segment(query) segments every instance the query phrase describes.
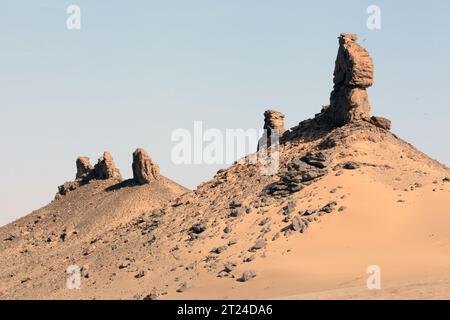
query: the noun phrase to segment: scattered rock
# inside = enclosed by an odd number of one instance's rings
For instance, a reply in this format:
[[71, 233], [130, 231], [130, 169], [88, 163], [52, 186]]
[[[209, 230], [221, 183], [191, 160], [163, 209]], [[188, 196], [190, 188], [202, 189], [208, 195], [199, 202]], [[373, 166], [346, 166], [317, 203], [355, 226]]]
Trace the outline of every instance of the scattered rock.
[[188, 286], [187, 282], [183, 282], [183, 284], [182, 282], [180, 286], [176, 291], [176, 292], [181, 293], [185, 292], [188, 288]]
[[150, 294], [144, 296], [142, 300], [150, 301], [151, 300], [157, 300], [158, 296], [158, 295], [154, 293], [150, 293]]
[[242, 208], [238, 207], [239, 208], [231, 208], [229, 213], [229, 217], [236, 218], [240, 217], [243, 213], [244, 212]]
[[256, 271], [252, 270], [248, 270], [244, 272], [243, 272], [242, 276], [237, 280], [241, 282], [246, 282], [256, 277]]
[[303, 233], [307, 230], [309, 226], [309, 222], [307, 219], [303, 219], [299, 216], [295, 216], [292, 221], [292, 223], [289, 227], [290, 229], [298, 232]]
[[229, 211], [229, 216], [235, 218], [236, 218], [242, 215], [244, 211], [244, 210], [242, 207], [242, 203], [236, 200], [232, 200], [229, 205], [230, 213]]
[[271, 220], [270, 217], [267, 217], [263, 219], [258, 223], [259, 226], [263, 226], [267, 224]]
[[195, 262], [188, 264], [185, 268], [185, 270], [192, 270], [196, 267], [197, 263]]
[[224, 270], [225, 272], [229, 273], [231, 272], [236, 268], [237, 264], [237, 263], [232, 261], [230, 262], [229, 262], [225, 265]]
[[312, 215], [316, 213], [316, 210], [307, 210], [303, 212], [303, 216], [308, 216]]
[[235, 199], [231, 201], [229, 205], [229, 208], [232, 209], [237, 208], [242, 206], [242, 203]]
[[137, 278], [141, 278], [145, 276], [145, 271], [143, 270], [141, 270], [133, 277]]
[[263, 239], [258, 239], [255, 243], [249, 250], [249, 251], [254, 252], [263, 248], [266, 246], [266, 241]]
[[284, 215], [288, 215], [295, 211], [296, 206], [296, 202], [291, 200], [289, 200], [286, 206], [282, 208], [283, 212]]
[[331, 213], [334, 209], [337, 204], [335, 201], [331, 201], [333, 202], [330, 202], [323, 207], [318, 211], [326, 213]]
[[232, 230], [233, 230], [231, 226], [230, 227], [229, 225], [225, 227], [223, 231], [225, 232], [223, 233], [227, 233], [227, 234], [232, 232]]
[[209, 252], [219, 254], [223, 252], [228, 249], [228, 246], [223, 245], [225, 246], [216, 247], [210, 250], [212, 251]]
[[7, 235], [4, 239], [4, 241], [13, 241], [16, 237], [13, 235]]
[[244, 258], [243, 262], [246, 263], [248, 263], [254, 260], [255, 258], [255, 256], [254, 255]]
[[195, 224], [189, 229], [188, 233], [191, 239], [192, 240], [193, 240], [197, 239], [199, 234], [203, 233], [207, 228], [206, 223], [204, 222], [198, 222], [200, 223]]
[[361, 164], [357, 162], [353, 161], [348, 161], [341, 164], [341, 168], [348, 170], [353, 170], [357, 169], [361, 167]]
[[71, 191], [72, 191], [78, 188], [79, 186], [79, 182], [77, 181], [68, 181], [70, 182], [66, 182], [62, 185], [58, 187], [58, 194], [56, 195], [63, 196], [64, 196]]

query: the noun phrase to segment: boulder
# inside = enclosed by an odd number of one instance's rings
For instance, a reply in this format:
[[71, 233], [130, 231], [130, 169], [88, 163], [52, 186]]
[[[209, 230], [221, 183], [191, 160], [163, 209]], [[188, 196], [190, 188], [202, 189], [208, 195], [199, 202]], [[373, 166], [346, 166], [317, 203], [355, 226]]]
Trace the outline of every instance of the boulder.
[[242, 275], [238, 280], [238, 281], [242, 282], [246, 282], [256, 277], [256, 271], [252, 270], [246, 270], [248, 271], [244, 271]]
[[136, 182], [140, 184], [146, 184], [151, 182], [160, 178], [159, 167], [157, 164], [152, 161], [148, 153], [144, 149], [138, 148], [133, 154], [133, 161], [132, 165], [133, 173], [133, 177]]
[[371, 123], [376, 126], [389, 131], [391, 128], [391, 121], [388, 119], [383, 117], [379, 117], [373, 116], [370, 119], [370, 123]]

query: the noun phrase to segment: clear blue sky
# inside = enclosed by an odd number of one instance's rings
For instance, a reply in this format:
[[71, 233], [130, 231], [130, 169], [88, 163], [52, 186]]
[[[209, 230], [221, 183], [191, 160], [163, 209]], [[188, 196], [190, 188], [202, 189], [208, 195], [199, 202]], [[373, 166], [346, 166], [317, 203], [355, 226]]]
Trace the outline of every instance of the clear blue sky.
[[[49, 202], [60, 184], [75, 177], [74, 159], [79, 155], [90, 156], [93, 161], [106, 149], [111, 152], [124, 176], [131, 177], [131, 154], [135, 147], [145, 147], [160, 165], [163, 174], [191, 188], [215, 174], [217, 166], [175, 166], [170, 159], [172, 130], [179, 128], [192, 128], [194, 120], [203, 120], [205, 128], [260, 128], [264, 109], [273, 107], [285, 113], [288, 127], [314, 115], [328, 100], [332, 85], [332, 72], [337, 49], [337, 37], [340, 32], [358, 32], [361, 44], [369, 50], [375, 62], [375, 84], [370, 90], [373, 113], [393, 120], [393, 131], [431, 156], [448, 165], [450, 161], [449, 135], [450, 103], [450, 1], [364, 1], [202, 0], [176, 1], [50, 0], [44, 1], [2, 0], [0, 4], [0, 147], [1, 153], [0, 226]], [[81, 6], [81, 31], [69, 31], [66, 27], [66, 8], [70, 3]], [[371, 3], [381, 7], [381, 30], [368, 31], [366, 9]]]

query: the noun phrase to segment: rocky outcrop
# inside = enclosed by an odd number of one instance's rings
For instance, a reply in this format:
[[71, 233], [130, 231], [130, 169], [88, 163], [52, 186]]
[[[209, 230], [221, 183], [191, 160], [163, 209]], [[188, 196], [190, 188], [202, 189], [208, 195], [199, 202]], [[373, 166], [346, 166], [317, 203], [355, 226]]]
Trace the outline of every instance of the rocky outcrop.
[[290, 163], [286, 172], [281, 173], [279, 176], [279, 181], [269, 186], [267, 190], [268, 194], [275, 197], [287, 197], [292, 194], [302, 190], [305, 186], [310, 184], [324, 176], [328, 173], [327, 168], [330, 162], [322, 152], [316, 152], [314, 153], [308, 153], [304, 156]]
[[[314, 118], [302, 121], [296, 126], [286, 131], [281, 142], [288, 141], [294, 139], [315, 140], [319, 139], [337, 127], [345, 126], [346, 124], [367, 123], [386, 130], [390, 130], [391, 124], [390, 120], [380, 117], [372, 117], [367, 88], [373, 85], [374, 73], [374, 68], [372, 60], [368, 52], [357, 43], [357, 36], [353, 34], [342, 33], [339, 38], [339, 47], [334, 70], [334, 85], [330, 97], [330, 104], [323, 106], [321, 111], [316, 114]], [[324, 141], [322, 147], [327, 148], [333, 147], [330, 143], [326, 147], [325, 142], [333, 142], [331, 141]]]
[[341, 126], [353, 121], [360, 120], [370, 120], [371, 109], [366, 88], [373, 85], [373, 63], [367, 51], [358, 44], [356, 35], [343, 33], [339, 38], [339, 48], [335, 64], [334, 77], [334, 87], [330, 99], [330, 105], [327, 109], [327, 113], [330, 120], [337, 126]]
[[264, 149], [269, 149], [272, 145], [272, 143], [279, 143], [282, 137], [286, 131], [284, 127], [284, 114], [275, 110], [266, 110], [264, 113], [264, 128], [263, 126], [264, 131], [263, 135], [258, 143], [258, 151]]
[[76, 161], [76, 165], [77, 171], [76, 176], [76, 180], [89, 178], [93, 173], [94, 168], [93, 167], [90, 163], [90, 159], [87, 157], [78, 157]]
[[98, 163], [95, 165], [94, 170], [94, 174], [96, 179], [106, 180], [107, 179], [113, 179], [122, 180], [122, 177], [119, 170], [116, 166], [112, 157], [110, 153], [106, 151], [107, 152], [104, 152], [103, 156], [98, 159]]
[[62, 185], [58, 186], [58, 192], [56, 196], [55, 195], [55, 199], [59, 199], [62, 195], [63, 196], [67, 195], [67, 193], [74, 190], [78, 188], [80, 184], [79, 181], [68, 181], [70, 182], [66, 182]]
[[138, 148], [133, 154], [133, 161], [132, 165], [134, 181], [140, 184], [146, 184], [151, 182], [160, 178], [160, 174], [159, 167], [156, 163], [153, 162], [148, 154], [144, 149]]
[[279, 136], [281, 137], [285, 132], [286, 131], [284, 127], [284, 114], [275, 110], [268, 110], [264, 112], [264, 129], [268, 131], [269, 136], [274, 130], [277, 130]]
[[386, 130], [390, 130], [391, 128], [391, 122], [389, 119], [382, 117], [378, 117], [372, 116], [370, 119], [370, 123], [378, 127]]

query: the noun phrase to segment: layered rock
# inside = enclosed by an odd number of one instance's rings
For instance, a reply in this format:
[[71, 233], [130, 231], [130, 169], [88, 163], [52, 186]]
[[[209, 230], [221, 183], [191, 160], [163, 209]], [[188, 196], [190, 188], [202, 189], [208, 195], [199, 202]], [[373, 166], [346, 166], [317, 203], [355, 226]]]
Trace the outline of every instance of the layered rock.
[[138, 148], [133, 154], [133, 161], [132, 165], [133, 173], [133, 177], [136, 182], [140, 184], [144, 184], [149, 183], [160, 178], [160, 173], [158, 165], [152, 161], [148, 153], [144, 149]]
[[277, 197], [287, 197], [291, 194], [302, 190], [305, 186], [310, 184], [324, 176], [328, 173], [327, 167], [329, 166], [329, 161], [323, 153], [319, 152], [309, 153], [299, 159], [294, 161], [288, 165], [288, 170], [279, 175], [279, 181], [271, 185], [267, 190], [268, 194]]
[[371, 109], [368, 97], [367, 88], [373, 85], [373, 62], [367, 51], [358, 44], [356, 35], [343, 33], [339, 38], [339, 48], [335, 64], [334, 77], [334, 86], [330, 98], [330, 105], [326, 111], [333, 124], [337, 126], [341, 126], [353, 121], [362, 120], [370, 120], [371, 114]]
[[76, 159], [76, 165], [77, 171], [76, 176], [76, 180], [89, 178], [88, 177], [93, 174], [94, 167], [90, 164], [90, 159], [87, 157], [80, 157]]
[[119, 170], [116, 166], [112, 157], [110, 153], [106, 151], [107, 152], [104, 152], [103, 156], [98, 159], [98, 163], [94, 166], [94, 174], [96, 179], [100, 179], [104, 180], [109, 179], [113, 179], [122, 180], [122, 178], [121, 174]]

